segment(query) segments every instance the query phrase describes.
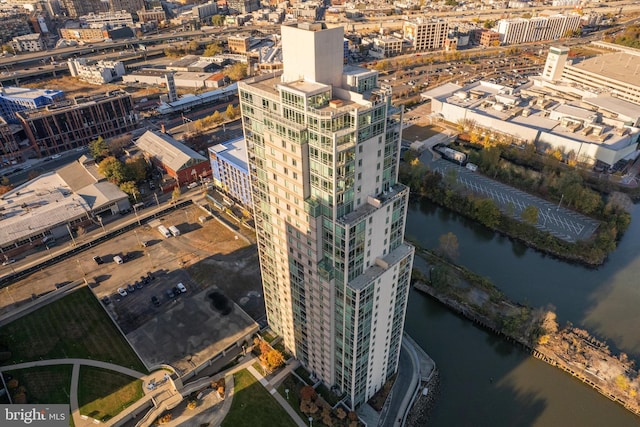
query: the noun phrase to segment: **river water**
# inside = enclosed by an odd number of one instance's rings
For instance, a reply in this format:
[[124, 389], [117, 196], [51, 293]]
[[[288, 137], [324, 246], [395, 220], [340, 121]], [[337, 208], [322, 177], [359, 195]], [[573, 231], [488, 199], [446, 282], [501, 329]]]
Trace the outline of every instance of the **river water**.
[[[406, 330], [434, 360], [439, 369], [441, 380], [431, 425], [445, 427], [478, 426], [640, 426], [640, 418], [563, 372], [544, 363], [454, 314], [440, 304], [413, 290], [408, 305]], [[437, 248], [439, 236], [452, 231], [458, 237], [459, 251], [457, 262], [488, 278], [504, 292], [509, 299], [536, 307], [554, 306], [560, 325], [570, 322], [586, 329], [601, 339], [606, 338], [612, 351], [625, 353], [640, 362], [640, 238], [640, 206], [634, 206], [633, 220], [618, 248], [600, 268], [592, 269], [559, 261], [492, 232], [467, 219], [425, 201], [410, 204], [405, 234], [416, 239], [426, 248]], [[417, 256], [415, 265], [422, 263]]]

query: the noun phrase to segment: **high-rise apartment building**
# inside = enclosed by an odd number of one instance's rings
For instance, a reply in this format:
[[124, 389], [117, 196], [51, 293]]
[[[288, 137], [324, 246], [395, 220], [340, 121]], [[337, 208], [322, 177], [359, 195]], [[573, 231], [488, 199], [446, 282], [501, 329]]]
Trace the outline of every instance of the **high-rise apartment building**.
[[397, 182], [400, 148], [402, 113], [391, 105], [391, 92], [377, 85], [377, 72], [343, 66], [343, 27], [328, 29], [321, 23], [302, 23], [297, 26], [282, 26], [283, 69], [281, 76], [261, 76], [238, 84], [251, 181], [255, 219], [267, 317], [270, 327], [282, 337], [287, 348], [317, 377], [329, 386], [346, 393], [352, 409], [364, 403], [397, 371], [414, 251], [403, 239], [406, 217], [409, 189]]
[[497, 27], [497, 31], [500, 35], [500, 40], [502, 44], [508, 44], [552, 40], [564, 37], [579, 29], [580, 25], [580, 15], [576, 14], [572, 14], [564, 15], [559, 14], [555, 15], [534, 17], [529, 19], [519, 18], [498, 20]]

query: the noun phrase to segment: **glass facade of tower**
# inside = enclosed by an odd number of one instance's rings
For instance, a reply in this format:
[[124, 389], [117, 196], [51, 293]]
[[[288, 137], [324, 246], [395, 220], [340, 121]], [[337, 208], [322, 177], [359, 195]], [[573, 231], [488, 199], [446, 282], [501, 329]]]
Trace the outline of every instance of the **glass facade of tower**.
[[[267, 316], [270, 327], [282, 337], [287, 348], [316, 376], [327, 384], [347, 393], [350, 405], [355, 408], [371, 397], [397, 369], [414, 249], [403, 241], [409, 188], [396, 182], [399, 161], [401, 113], [390, 106], [391, 93], [377, 87], [377, 75], [372, 79], [370, 70], [362, 70], [364, 90], [360, 93], [313, 81], [284, 82], [277, 78], [258, 78], [239, 84], [240, 101], [252, 183], [254, 211]], [[358, 72], [351, 69], [351, 79]], [[357, 83], [347, 89], [359, 88]]]

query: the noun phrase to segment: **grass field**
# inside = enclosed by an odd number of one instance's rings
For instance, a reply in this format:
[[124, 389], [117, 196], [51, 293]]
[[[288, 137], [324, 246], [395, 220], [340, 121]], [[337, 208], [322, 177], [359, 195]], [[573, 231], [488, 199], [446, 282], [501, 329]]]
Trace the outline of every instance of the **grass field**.
[[86, 286], [13, 322], [0, 329], [0, 347], [6, 346], [12, 354], [11, 359], [2, 363], [6, 365], [38, 360], [73, 358], [84, 358], [109, 362], [134, 369], [146, 373], [146, 369], [95, 298]]
[[18, 380], [19, 385], [26, 388], [27, 401], [31, 404], [69, 404], [70, 400], [70, 390], [72, 370], [72, 365], [57, 365], [55, 366], [44, 366], [12, 371], [10, 373], [14, 378]]
[[222, 423], [222, 427], [258, 427], [262, 426], [267, 427], [276, 426], [281, 427], [296, 426], [295, 422], [291, 419], [287, 412], [283, 409], [275, 399], [256, 379], [253, 375], [246, 370], [242, 370], [234, 375], [234, 396], [230, 411]]
[[105, 421], [111, 418], [136, 401], [143, 397], [142, 381], [116, 372], [87, 366], [81, 366], [80, 370], [78, 390], [78, 403], [80, 407], [80, 413], [94, 418], [100, 420]]
[[303, 420], [307, 420], [307, 415], [303, 414], [300, 410], [300, 390], [304, 385], [298, 378], [291, 374], [285, 378], [278, 388], [278, 392], [287, 400], [287, 394], [285, 390], [289, 389], [288, 397], [288, 401], [290, 405], [300, 416]]

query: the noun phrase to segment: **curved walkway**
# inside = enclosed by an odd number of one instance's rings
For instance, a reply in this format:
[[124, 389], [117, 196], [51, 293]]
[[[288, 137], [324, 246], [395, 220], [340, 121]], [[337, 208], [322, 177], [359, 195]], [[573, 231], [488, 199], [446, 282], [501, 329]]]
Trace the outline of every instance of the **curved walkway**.
[[[80, 414], [78, 399], [78, 389], [80, 366], [84, 365], [114, 371], [143, 381], [142, 385], [145, 396], [113, 418], [103, 423], [107, 426], [117, 425], [133, 412], [138, 411], [141, 407], [162, 402], [166, 405], [182, 401], [182, 396], [178, 393], [172, 381], [168, 380], [166, 376], [166, 371], [158, 370], [148, 375], [132, 369], [106, 362], [88, 359], [70, 358], [68, 359], [60, 359], [42, 360], [4, 366], [0, 366], [0, 372], [16, 370], [42, 366], [67, 365], [73, 365], [70, 389], [70, 402], [72, 417], [76, 427], [87, 427], [95, 425], [94, 419]], [[150, 384], [155, 384], [151, 388]]]

